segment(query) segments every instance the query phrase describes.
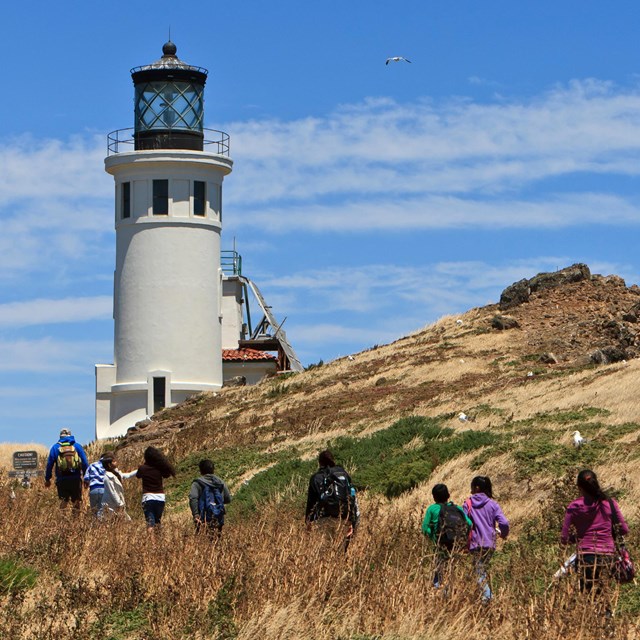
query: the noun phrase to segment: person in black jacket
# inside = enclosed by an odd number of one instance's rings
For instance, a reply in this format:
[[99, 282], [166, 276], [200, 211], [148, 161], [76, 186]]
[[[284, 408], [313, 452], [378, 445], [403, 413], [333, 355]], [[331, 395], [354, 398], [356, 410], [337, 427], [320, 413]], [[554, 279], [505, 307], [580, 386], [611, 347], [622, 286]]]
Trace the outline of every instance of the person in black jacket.
[[305, 518], [308, 529], [315, 523], [340, 520], [348, 524], [345, 543], [345, 551], [357, 526], [359, 519], [359, 510], [356, 496], [356, 492], [349, 475], [343, 467], [336, 465], [333, 455], [328, 449], [320, 453], [318, 459], [320, 469], [310, 478], [306, 505]]

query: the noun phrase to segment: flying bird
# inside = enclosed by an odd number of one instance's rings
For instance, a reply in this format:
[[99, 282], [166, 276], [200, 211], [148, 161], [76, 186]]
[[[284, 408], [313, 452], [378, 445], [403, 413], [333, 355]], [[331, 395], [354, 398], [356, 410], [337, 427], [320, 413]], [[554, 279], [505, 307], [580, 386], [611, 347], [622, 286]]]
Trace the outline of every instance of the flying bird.
[[573, 439], [574, 447], [577, 449], [581, 447], [589, 441], [581, 435], [579, 431], [575, 430], [573, 434]]
[[387, 65], [391, 62], [399, 62], [404, 61], [408, 63], [411, 63], [411, 61], [402, 56], [396, 56], [392, 57], [388, 57], [385, 63]]

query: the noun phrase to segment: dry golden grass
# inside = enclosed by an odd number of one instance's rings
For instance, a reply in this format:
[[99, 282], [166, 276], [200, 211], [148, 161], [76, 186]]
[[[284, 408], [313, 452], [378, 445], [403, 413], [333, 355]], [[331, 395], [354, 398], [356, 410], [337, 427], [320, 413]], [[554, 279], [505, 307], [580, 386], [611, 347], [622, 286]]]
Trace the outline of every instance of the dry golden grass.
[[[562, 554], [557, 548], [513, 542], [496, 555], [492, 571], [495, 596], [489, 607], [480, 606], [468, 556], [462, 554], [451, 567], [447, 593], [432, 589], [432, 549], [418, 532], [417, 508], [409, 513], [399, 504], [389, 508], [377, 500], [364, 500], [362, 524], [346, 555], [343, 550], [341, 530], [327, 528], [306, 532], [299, 514], [271, 503], [250, 519], [227, 525], [223, 537], [213, 543], [204, 536], [195, 536], [185, 516], [172, 516], [158, 535], [147, 536], [136, 505], [130, 508], [134, 522], [97, 523], [84, 513], [60, 512], [53, 493], [38, 489], [22, 492], [12, 504], [5, 489], [0, 491], [0, 511], [11, 516], [0, 519], [0, 553], [38, 571], [34, 587], [0, 594], [0, 634], [12, 640], [69, 637], [149, 640], [224, 639], [368, 640], [387, 638], [408, 640], [465, 638], [471, 640], [530, 638], [548, 640], [568, 637], [630, 639], [638, 637], [637, 621], [619, 612], [613, 620], [604, 616], [605, 603], [617, 600], [617, 590], [608, 591], [596, 603], [578, 593], [574, 577], [546, 588]], [[537, 533], [543, 535], [543, 522]]]

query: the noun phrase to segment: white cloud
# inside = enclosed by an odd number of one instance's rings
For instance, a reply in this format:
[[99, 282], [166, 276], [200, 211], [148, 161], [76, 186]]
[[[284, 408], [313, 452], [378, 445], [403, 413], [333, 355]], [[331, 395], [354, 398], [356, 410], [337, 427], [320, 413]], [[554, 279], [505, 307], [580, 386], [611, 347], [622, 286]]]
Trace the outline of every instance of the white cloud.
[[40, 141], [30, 136], [24, 136], [4, 141], [0, 145], [0, 206], [17, 201], [34, 200], [45, 210], [50, 202], [61, 198], [69, 200], [90, 197], [109, 197], [112, 193], [112, 181], [103, 171], [103, 159], [106, 154], [106, 146], [104, 136], [93, 136], [89, 138], [75, 137], [67, 141], [52, 139]]
[[91, 371], [96, 354], [109, 352], [110, 346], [98, 342], [86, 341], [61, 341], [50, 338], [31, 340], [0, 341], [0, 372], [20, 372], [62, 374]]
[[96, 297], [53, 299], [40, 299], [0, 304], [0, 326], [10, 326], [15, 328], [56, 323], [73, 323], [107, 319], [112, 316], [113, 302], [111, 296], [94, 296]]
[[640, 206], [614, 195], [598, 193], [552, 195], [535, 200], [484, 200], [463, 199], [452, 196], [429, 196], [422, 198], [398, 199], [377, 199], [369, 201], [345, 202], [341, 204], [323, 204], [297, 205], [279, 208], [264, 208], [238, 216], [234, 226], [258, 226], [275, 234], [303, 230], [316, 232], [339, 231], [402, 231], [458, 228], [521, 229], [541, 228], [556, 229], [580, 225], [640, 225]]
[[640, 94], [635, 90], [622, 91], [608, 83], [589, 80], [556, 88], [531, 100], [498, 100], [487, 105], [460, 99], [439, 104], [428, 101], [400, 105], [389, 99], [370, 99], [360, 104], [344, 106], [324, 118], [309, 118], [288, 122], [270, 120], [230, 123], [227, 128], [233, 132], [233, 155], [242, 170], [241, 176], [234, 176], [229, 196], [234, 203], [267, 203], [271, 200], [306, 200], [335, 194], [448, 193], [495, 193], [547, 178], [578, 173], [639, 174], [640, 122], [635, 115], [640, 109]]

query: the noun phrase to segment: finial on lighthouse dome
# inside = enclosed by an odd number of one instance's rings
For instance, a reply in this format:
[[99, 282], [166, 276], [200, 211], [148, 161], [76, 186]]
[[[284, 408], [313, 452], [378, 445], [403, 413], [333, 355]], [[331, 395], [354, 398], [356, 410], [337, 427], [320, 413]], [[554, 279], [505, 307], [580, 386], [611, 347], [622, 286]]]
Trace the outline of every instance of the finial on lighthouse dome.
[[175, 57], [177, 52], [177, 48], [175, 44], [170, 40], [162, 46], [163, 57]]

